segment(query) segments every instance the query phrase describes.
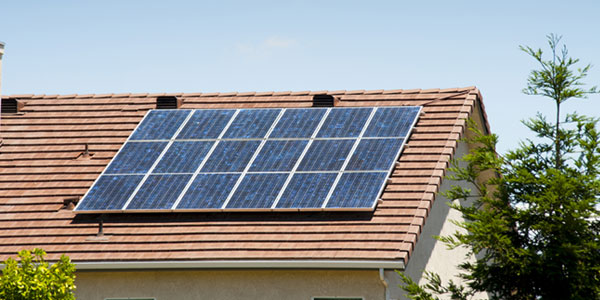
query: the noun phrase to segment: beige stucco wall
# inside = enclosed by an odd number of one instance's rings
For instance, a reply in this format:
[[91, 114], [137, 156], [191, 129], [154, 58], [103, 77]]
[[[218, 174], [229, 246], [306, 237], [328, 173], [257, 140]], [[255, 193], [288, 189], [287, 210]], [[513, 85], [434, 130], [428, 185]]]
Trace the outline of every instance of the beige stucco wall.
[[78, 300], [102, 300], [106, 298], [151, 297], [161, 300], [187, 300], [208, 299], [215, 300], [246, 299], [309, 300], [316, 296], [346, 296], [361, 297], [365, 300], [379, 300], [384, 299], [384, 288], [377, 270], [282, 270], [165, 270], [143, 271], [81, 271], [76, 274], [77, 289], [76, 294]]
[[[465, 260], [467, 252], [466, 248], [459, 248], [451, 250], [447, 249], [446, 245], [433, 237], [436, 236], [447, 236], [461, 229], [449, 220], [463, 221], [461, 213], [452, 209], [448, 205], [449, 199], [442, 196], [441, 193], [450, 189], [452, 185], [458, 185], [468, 188], [473, 188], [470, 184], [463, 182], [456, 182], [445, 179], [440, 188], [440, 192], [437, 196], [420, 237], [407, 265], [404, 273], [421, 284], [428, 282], [423, 277], [423, 270], [436, 272], [445, 284], [449, 280], [453, 280], [456, 284], [462, 281], [456, 276], [459, 272], [457, 265]], [[389, 300], [408, 299], [403, 296], [407, 293], [398, 287], [401, 283], [400, 278], [393, 270], [386, 270], [385, 277], [390, 286], [389, 295]], [[455, 157], [461, 157], [468, 153], [468, 147], [466, 143], [460, 142], [455, 153]], [[483, 299], [488, 298], [484, 295], [478, 295], [478, 299]], [[464, 162], [459, 165], [464, 167]], [[474, 260], [474, 256], [469, 258]]]

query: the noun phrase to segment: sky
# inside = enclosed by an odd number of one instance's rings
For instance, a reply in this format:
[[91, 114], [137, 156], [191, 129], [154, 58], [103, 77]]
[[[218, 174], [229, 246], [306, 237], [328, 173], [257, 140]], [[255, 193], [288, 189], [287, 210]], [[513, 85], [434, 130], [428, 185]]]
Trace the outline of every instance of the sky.
[[[580, 66], [589, 63], [596, 64], [583, 82], [600, 86], [600, 20], [597, 16], [600, 6], [598, 1], [280, 1], [45, 1], [4, 1], [0, 1], [0, 40], [6, 43], [2, 74], [2, 94], [62, 94], [164, 92], [215, 92], [443, 88], [477, 86], [481, 91], [492, 131], [500, 136], [499, 151], [503, 153], [531, 135], [520, 121], [541, 112], [553, 120], [555, 114], [552, 100], [521, 94], [530, 71], [538, 67], [533, 59], [518, 49], [520, 44], [547, 50], [546, 35], [553, 32], [562, 36], [571, 56], [582, 59]], [[588, 99], [567, 101], [561, 110], [565, 113], [576, 111], [600, 118], [600, 95], [592, 95]]]

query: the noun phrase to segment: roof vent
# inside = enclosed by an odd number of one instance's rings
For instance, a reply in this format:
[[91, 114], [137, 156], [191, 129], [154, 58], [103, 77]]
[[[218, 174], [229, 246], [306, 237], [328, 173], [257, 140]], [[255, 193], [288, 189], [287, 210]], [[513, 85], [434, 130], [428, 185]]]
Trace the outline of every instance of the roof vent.
[[1, 113], [13, 114], [17, 113], [24, 107], [25, 103], [13, 98], [9, 98], [5, 99], [1, 99]]
[[158, 96], [156, 100], [156, 109], [176, 109], [180, 107], [182, 103], [182, 101], [176, 97], [174, 96]]
[[335, 98], [331, 95], [321, 94], [319, 95], [314, 95], [313, 98], [313, 107], [333, 107]]

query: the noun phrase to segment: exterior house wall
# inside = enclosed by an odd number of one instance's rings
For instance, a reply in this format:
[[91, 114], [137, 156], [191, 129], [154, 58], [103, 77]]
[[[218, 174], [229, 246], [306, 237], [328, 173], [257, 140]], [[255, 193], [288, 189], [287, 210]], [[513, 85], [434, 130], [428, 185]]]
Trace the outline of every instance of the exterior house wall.
[[[460, 272], [456, 266], [464, 260], [468, 250], [462, 248], [448, 250], [445, 244], [435, 239], [434, 236], [446, 236], [451, 234], [460, 229], [449, 220], [464, 221], [459, 211], [450, 209], [447, 203], [451, 201], [440, 194], [450, 189], [452, 185], [458, 185], [469, 188], [472, 186], [469, 183], [444, 180], [426, 222], [425, 226], [413, 251], [404, 273], [420, 284], [428, 282], [423, 277], [425, 270], [434, 272], [440, 275], [443, 282], [447, 282], [450, 279], [457, 283], [461, 282], [455, 275]], [[389, 300], [402, 299], [408, 299], [403, 296], [407, 293], [398, 286], [402, 283], [397, 273], [392, 270], [386, 270], [385, 275], [389, 285]], [[468, 146], [465, 142], [460, 142], [455, 153], [455, 157], [459, 158], [468, 153]]]
[[311, 300], [314, 296], [341, 297], [361, 297], [365, 300], [379, 300], [384, 298], [384, 287], [379, 278], [378, 270], [300, 270], [296, 269], [254, 270], [208, 270], [114, 271], [86, 271], [78, 272], [76, 280], [77, 288], [76, 293], [77, 299], [94, 300], [103, 300], [107, 298], [154, 298], [158, 300], [196, 300], [203, 299], [220, 300], [243, 299]]

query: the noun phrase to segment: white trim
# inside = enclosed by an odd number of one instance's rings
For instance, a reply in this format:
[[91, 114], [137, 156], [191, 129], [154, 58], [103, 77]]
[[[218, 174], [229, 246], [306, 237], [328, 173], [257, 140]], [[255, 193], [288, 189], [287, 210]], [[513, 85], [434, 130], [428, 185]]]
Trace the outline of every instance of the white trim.
[[106, 298], [103, 300], [156, 300], [156, 298], [154, 297], [116, 297], [112, 297], [110, 298]]
[[108, 262], [75, 262], [77, 270], [131, 270], [154, 269], [209, 269], [213, 268], [226, 269], [275, 269], [280, 268], [303, 269], [399, 269], [403, 270], [405, 267], [403, 260], [393, 261], [383, 261], [367, 260], [355, 261], [333, 260], [241, 260], [237, 261], [130, 261]]
[[361, 296], [314, 296], [310, 298], [312, 299], [310, 300], [332, 300], [341, 299], [360, 300], [364, 300], [365, 298]]

